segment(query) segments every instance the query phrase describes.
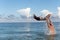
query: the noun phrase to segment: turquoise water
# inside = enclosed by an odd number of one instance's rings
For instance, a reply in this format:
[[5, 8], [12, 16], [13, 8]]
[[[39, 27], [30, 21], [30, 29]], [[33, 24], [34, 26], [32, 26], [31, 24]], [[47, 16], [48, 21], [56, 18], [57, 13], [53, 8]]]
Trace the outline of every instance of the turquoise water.
[[51, 35], [47, 35], [48, 30], [47, 27], [46, 23], [44, 22], [19, 22], [21, 23], [15, 22], [17, 23], [0, 23], [0, 40], [60, 40], [60, 22], [55, 22], [53, 23], [55, 27], [56, 33], [56, 35], [52, 36]]

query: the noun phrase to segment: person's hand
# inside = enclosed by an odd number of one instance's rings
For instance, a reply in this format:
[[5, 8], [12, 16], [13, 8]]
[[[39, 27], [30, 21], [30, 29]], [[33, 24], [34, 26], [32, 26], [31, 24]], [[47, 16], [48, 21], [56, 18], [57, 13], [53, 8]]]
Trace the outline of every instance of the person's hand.
[[46, 17], [46, 19], [49, 19], [51, 15], [52, 14], [48, 14]]

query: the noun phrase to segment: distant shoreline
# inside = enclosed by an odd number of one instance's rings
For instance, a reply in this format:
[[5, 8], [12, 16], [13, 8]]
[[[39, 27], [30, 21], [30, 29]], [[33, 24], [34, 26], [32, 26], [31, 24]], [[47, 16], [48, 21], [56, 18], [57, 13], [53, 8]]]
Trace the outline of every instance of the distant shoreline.
[[[46, 22], [44, 21], [10, 21], [12, 22], [8, 21], [1, 21], [0, 23], [18, 23], [23, 22], [21, 23], [26, 22]], [[54, 22], [60, 22], [58, 21], [51, 21]]]

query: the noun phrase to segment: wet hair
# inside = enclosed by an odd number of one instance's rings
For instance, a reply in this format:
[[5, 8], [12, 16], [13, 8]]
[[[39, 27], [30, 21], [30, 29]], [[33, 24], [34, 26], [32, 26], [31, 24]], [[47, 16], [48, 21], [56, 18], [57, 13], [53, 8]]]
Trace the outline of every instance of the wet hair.
[[38, 20], [39, 22], [40, 20], [40, 18], [35, 15], [34, 14], [34, 19]]

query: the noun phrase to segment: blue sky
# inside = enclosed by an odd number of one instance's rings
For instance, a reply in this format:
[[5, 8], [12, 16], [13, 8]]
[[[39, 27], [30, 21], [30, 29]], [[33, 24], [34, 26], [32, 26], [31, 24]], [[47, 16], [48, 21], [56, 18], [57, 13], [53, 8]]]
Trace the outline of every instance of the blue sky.
[[16, 11], [22, 9], [30, 8], [30, 14], [33, 15], [33, 14], [40, 15], [40, 11], [45, 10], [43, 9], [48, 10], [52, 12], [54, 13], [52, 14], [57, 14], [57, 7], [60, 7], [60, 0], [0, 0], [0, 15], [4, 16], [2, 17], [12, 14], [17, 16], [21, 15]]

